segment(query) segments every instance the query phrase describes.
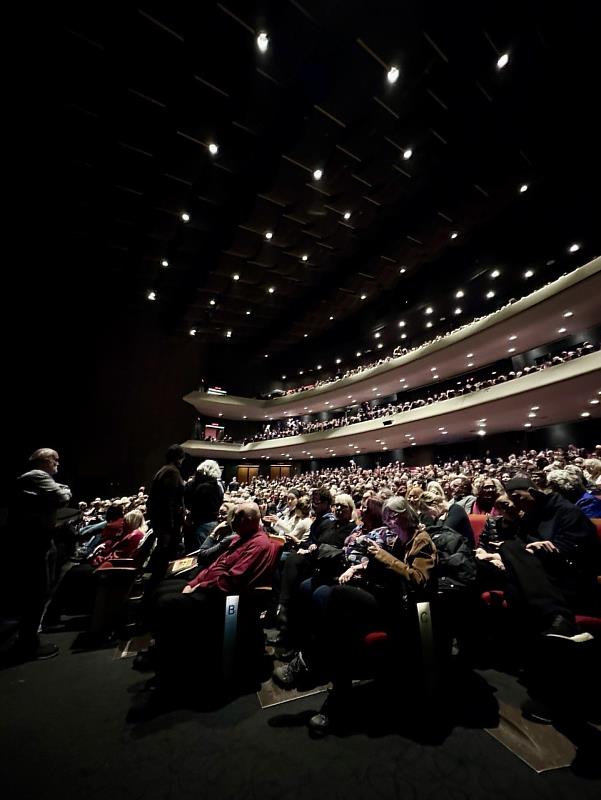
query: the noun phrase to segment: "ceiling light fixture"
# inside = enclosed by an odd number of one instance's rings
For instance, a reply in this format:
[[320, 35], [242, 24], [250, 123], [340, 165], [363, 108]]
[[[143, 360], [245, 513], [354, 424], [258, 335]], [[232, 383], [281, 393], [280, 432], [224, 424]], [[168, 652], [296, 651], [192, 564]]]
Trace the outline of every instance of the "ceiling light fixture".
[[509, 342], [510, 341], [513, 341], [517, 339], [517, 335], [512, 335], [508, 337]]
[[361, 351], [357, 351], [356, 353], [356, 357], [361, 357], [362, 353]]
[[164, 267], [168, 267], [169, 265], [169, 263], [167, 259], [163, 259], [161, 262], [161, 266]]
[[406, 339], [407, 338], [407, 334], [406, 333], [402, 333], [400, 338], [402, 339]]
[[387, 79], [390, 84], [394, 84], [398, 80], [400, 73], [399, 69], [395, 66], [391, 66], [387, 73]]
[[190, 216], [188, 213], [184, 212], [181, 213], [181, 218], [184, 223], [185, 223], [189, 222], [190, 218]]
[[216, 305], [216, 301], [215, 299], [211, 299], [209, 302], [210, 307], [211, 306], [215, 306]]
[[595, 398], [588, 402], [592, 405], [597, 405], [601, 402], [600, 400]]
[[349, 220], [351, 217], [351, 213], [350, 211], [346, 211], [343, 216], [345, 220]]
[[519, 192], [523, 194], [524, 193], [528, 190], [529, 187], [528, 184], [522, 184], [519, 189]]
[[497, 269], [496, 269], [491, 272], [491, 278], [495, 279], [496, 278], [500, 276], [500, 271]]
[[191, 336], [195, 336], [196, 334], [196, 330], [197, 329], [194, 328], [190, 329], [189, 333]]
[[474, 363], [472, 362], [468, 362], [467, 365], [467, 367], [473, 367], [474, 365]]
[[150, 290], [147, 294], [147, 299], [150, 301], [155, 301], [156, 299], [156, 293], [154, 290]]
[[232, 332], [231, 330], [227, 330], [226, 333], [226, 338], [231, 338], [232, 336]]
[[574, 253], [580, 250], [581, 246], [579, 243], [573, 243], [568, 249], [570, 253]]
[[573, 312], [571, 311], [565, 311], [563, 315], [564, 318], [569, 318], [573, 316]]
[[329, 318], [330, 321], [333, 321], [334, 320], [334, 316], [331, 315]]
[[455, 315], [459, 315], [462, 313], [462, 309], [461, 307], [457, 307], [456, 309], [455, 307], [454, 313]]
[[406, 322], [402, 320], [403, 321], [399, 321], [398, 326], [402, 328], [404, 328], [406, 326]]
[[433, 312], [433, 308], [430, 306], [428, 306], [425, 310], [425, 314], [428, 315], [432, 314]]
[[458, 290], [455, 295], [456, 300], [457, 299], [460, 299], [464, 297], [464, 291], [462, 290]]
[[246, 312], [245, 312], [247, 316], [251, 315], [251, 311], [250, 310], [246, 310]]
[[529, 269], [524, 274], [524, 278], [528, 279], [534, 276], [534, 271]]
[[265, 53], [269, 46], [269, 35], [265, 32], [260, 32], [256, 39], [257, 47], [261, 53]]
[[509, 60], [509, 54], [505, 53], [501, 55], [497, 61], [497, 69], [502, 69], [508, 64]]
[[376, 332], [375, 334], [374, 332], [374, 338], [378, 339], [379, 338], [381, 337], [381, 333], [380, 332]]
[[567, 328], [563, 327], [562, 327], [558, 329], [558, 333], [562, 334], [567, 332]]
[[453, 232], [450, 234], [450, 238], [452, 239], [456, 239], [458, 236], [458, 232]]
[[401, 267], [401, 269], [399, 271], [400, 274], [404, 274], [406, 273], [406, 269], [405, 267]]
[[431, 328], [433, 325], [434, 324], [430, 321], [429, 320], [426, 324], [427, 329], [428, 328]]
[[268, 293], [270, 294], [274, 294], [275, 292], [275, 287], [269, 287], [268, 289]]
[[486, 431], [482, 429], [481, 429], [477, 431], [477, 435], [481, 436], [485, 436], [486, 435]]
[[492, 291], [487, 292], [486, 297], [487, 299], [491, 299], [495, 296], [495, 292], [491, 290]]
[[412, 149], [408, 148], [403, 152], [403, 158], [404, 160], [408, 160], [412, 157], [413, 153]]
[[516, 348], [514, 347], [512, 347], [508, 349], [508, 353], [514, 353], [516, 350]]
[[318, 181], [322, 179], [323, 174], [323, 170], [319, 168], [313, 171], [313, 176], [314, 180]]
[[273, 236], [273, 232], [271, 231], [266, 231], [265, 233], [265, 237], [267, 240], [271, 240]]
[[337, 365], [341, 363], [341, 359], [339, 358], [338, 357], [335, 361], [335, 362]]
[[214, 143], [209, 143], [208, 148], [209, 152], [213, 155], [215, 155], [218, 153], [219, 149], [218, 145]]
[[237, 273], [235, 273], [232, 275], [232, 279], [235, 281], [239, 281], [240, 277], [241, 276]]
[[303, 262], [307, 262], [308, 260], [308, 254], [307, 256], [306, 254], [302, 256], [302, 260]]
[[580, 416], [585, 418], [590, 416], [591, 415], [589, 411], [583, 411]]
[[532, 427], [532, 423], [525, 423], [524, 426], [525, 428], [529, 428]]
[[466, 357], [469, 359], [469, 358], [473, 358], [474, 356], [474, 354], [472, 353], [468, 353]]

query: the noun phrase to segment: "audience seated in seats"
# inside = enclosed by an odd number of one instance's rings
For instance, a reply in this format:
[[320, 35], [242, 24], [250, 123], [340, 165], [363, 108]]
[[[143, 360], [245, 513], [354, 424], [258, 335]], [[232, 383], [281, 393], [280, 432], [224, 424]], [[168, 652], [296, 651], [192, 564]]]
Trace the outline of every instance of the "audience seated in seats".
[[153, 625], [156, 644], [156, 663], [157, 685], [159, 693], [176, 693], [180, 691], [211, 689], [219, 670], [224, 621], [224, 603], [227, 595], [240, 594], [257, 586], [270, 582], [278, 553], [268, 535], [261, 529], [259, 507], [254, 503], [241, 503], [235, 510], [232, 526], [235, 535], [225, 551], [211, 564], [199, 572], [190, 582], [167, 581], [165, 586], [160, 587], [157, 594]]
[[569, 466], [562, 470], [553, 470], [548, 472], [546, 477], [549, 488], [558, 493], [574, 504], [578, 508], [589, 518], [601, 518], [601, 488], [592, 486], [592, 490], [587, 490], [583, 471], [575, 466]]
[[[380, 533], [373, 532], [365, 551], [367, 559], [354, 566], [351, 576], [332, 589], [313, 631], [313, 637], [290, 663], [275, 669], [273, 678], [282, 686], [290, 688], [329, 679], [335, 685], [325, 707], [311, 722], [312, 727], [321, 730], [328, 728], [330, 715], [350, 702], [348, 695], [357, 655], [367, 634], [374, 631], [386, 631], [405, 651], [416, 647], [403, 598], [425, 597], [433, 582], [436, 559], [436, 548], [412, 508], [403, 498], [393, 497], [384, 504], [382, 517], [385, 527]], [[361, 585], [352, 585], [356, 579]]]
[[468, 514], [480, 515], [485, 514], [496, 516], [500, 514], [495, 505], [495, 501], [503, 492], [502, 484], [496, 479], [492, 477], [481, 476], [475, 480], [474, 486], [476, 497], [470, 507], [466, 506], [465, 509]]
[[595, 527], [580, 510], [558, 493], [552, 492], [546, 494], [539, 491], [528, 478], [514, 478], [505, 484], [506, 495], [502, 501], [514, 503], [519, 516], [517, 537], [504, 542], [500, 549], [506, 576], [506, 597], [510, 606], [525, 612], [520, 618], [528, 623], [530, 627], [546, 636], [557, 637], [579, 642], [592, 638], [589, 633], [579, 632], [575, 622], [575, 611], [597, 616], [601, 615], [601, 605], [596, 577], [601, 570], [600, 549]]
[[123, 505], [112, 505], [107, 508], [105, 514], [105, 519], [100, 522], [90, 525], [83, 526], [79, 531], [79, 538], [86, 540], [79, 548], [76, 554], [79, 557], [86, 558], [93, 553], [102, 542], [118, 539], [122, 535], [124, 520], [124, 516]]
[[308, 496], [300, 496], [296, 500], [296, 495], [299, 494], [298, 490], [290, 490], [295, 493], [295, 498], [292, 514], [286, 518], [275, 515], [268, 515], [263, 518], [266, 522], [271, 523], [274, 534], [286, 536], [288, 550], [297, 550], [307, 542], [312, 522], [310, 515], [311, 511], [311, 502]]
[[188, 509], [193, 531], [193, 538], [186, 545], [186, 551], [197, 550], [216, 525], [219, 509], [223, 501], [224, 493], [220, 480], [221, 476], [221, 469], [215, 460], [204, 460], [197, 468], [195, 476], [188, 481], [185, 488], [185, 503]]
[[112, 526], [108, 535], [109, 523], [104, 529], [105, 537], [86, 562], [71, 567], [64, 575], [48, 607], [44, 621], [46, 625], [58, 624], [63, 613], [90, 613], [93, 605], [96, 589], [95, 573], [96, 569], [119, 559], [132, 559], [144, 537], [147, 528], [142, 513], [138, 511], [131, 511], [122, 519], [122, 526]]

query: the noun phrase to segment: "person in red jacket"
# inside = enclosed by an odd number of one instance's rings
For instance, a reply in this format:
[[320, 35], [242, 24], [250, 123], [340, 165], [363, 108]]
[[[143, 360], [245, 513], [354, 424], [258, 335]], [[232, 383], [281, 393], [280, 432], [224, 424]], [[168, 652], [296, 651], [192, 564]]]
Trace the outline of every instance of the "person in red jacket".
[[158, 597], [154, 616], [157, 686], [162, 693], [200, 685], [201, 680], [209, 674], [214, 675], [216, 663], [221, 657], [221, 645], [223, 633], [225, 600], [228, 594], [238, 594], [271, 580], [279, 552], [261, 526], [260, 511], [256, 503], [243, 503], [237, 507], [232, 520], [232, 527], [235, 535], [228, 547], [214, 562], [204, 569], [191, 581], [170, 581], [169, 591]]

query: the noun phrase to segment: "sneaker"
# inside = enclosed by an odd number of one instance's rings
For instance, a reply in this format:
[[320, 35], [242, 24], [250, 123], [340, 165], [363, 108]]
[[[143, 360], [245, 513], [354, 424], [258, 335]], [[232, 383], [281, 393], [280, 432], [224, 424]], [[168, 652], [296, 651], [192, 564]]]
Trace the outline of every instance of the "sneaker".
[[557, 615], [553, 620], [549, 628], [543, 632], [542, 636], [559, 638], [579, 643], [592, 640], [593, 636], [587, 632], [579, 632], [575, 623], [563, 616]]
[[309, 675], [309, 670], [303, 659], [302, 654], [299, 652], [289, 663], [281, 665], [274, 670], [272, 674], [273, 680], [285, 689], [292, 689], [305, 682]]
[[344, 725], [344, 721], [348, 718], [350, 699], [347, 695], [342, 695], [334, 690], [328, 690], [327, 696], [319, 712], [311, 717], [308, 723], [310, 733], [316, 736], [325, 736], [334, 727], [338, 725]]

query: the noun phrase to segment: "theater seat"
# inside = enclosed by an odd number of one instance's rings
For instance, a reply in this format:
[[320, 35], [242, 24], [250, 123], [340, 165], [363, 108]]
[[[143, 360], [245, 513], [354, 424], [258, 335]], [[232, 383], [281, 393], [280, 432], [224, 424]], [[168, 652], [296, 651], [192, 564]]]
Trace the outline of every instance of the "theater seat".
[[473, 531], [475, 544], [477, 548], [479, 543], [480, 537], [484, 528], [487, 519], [487, 515], [483, 514], [473, 515], [469, 515], [469, 520]]

